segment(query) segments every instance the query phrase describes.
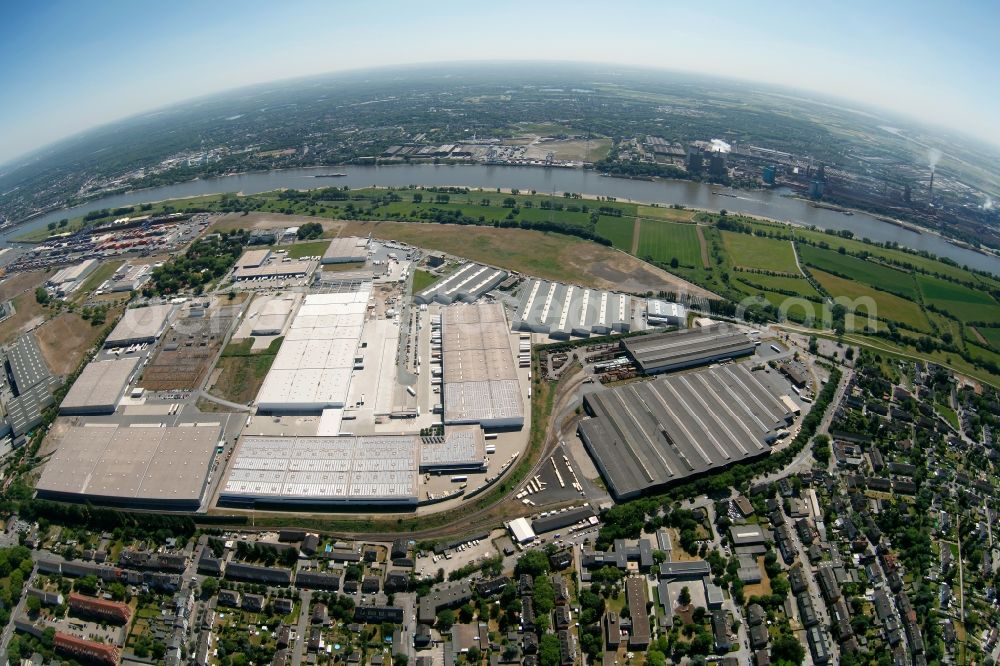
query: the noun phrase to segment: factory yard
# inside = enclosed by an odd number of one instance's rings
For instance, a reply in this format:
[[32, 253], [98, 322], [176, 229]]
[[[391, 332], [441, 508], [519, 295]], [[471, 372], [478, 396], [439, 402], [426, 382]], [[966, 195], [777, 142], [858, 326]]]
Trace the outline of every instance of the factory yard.
[[143, 372], [140, 384], [143, 388], [154, 391], [179, 390], [190, 390], [200, 387], [220, 351], [222, 342], [241, 311], [239, 306], [225, 305], [225, 298], [212, 297], [189, 302], [163, 336], [158, 351]]
[[[568, 420], [561, 436], [567, 440], [539, 460], [525, 460], [532, 423], [532, 344], [688, 324], [687, 309], [681, 304], [498, 269], [483, 247], [492, 247], [491, 229], [471, 228], [459, 254], [427, 252], [403, 241], [368, 239], [369, 232], [395, 228], [407, 233], [412, 225], [334, 223], [335, 240], [295, 242], [295, 230], [251, 219], [252, 232], [278, 244], [248, 246], [211, 293], [194, 297], [139, 299], [125, 312], [65, 399], [56, 431], [61, 434], [53, 471], [76, 465], [99, 470], [118, 457], [127, 468], [116, 485], [110, 477], [61, 483], [52, 471], [38, 488], [54, 498], [238, 513], [250, 510], [360, 513], [373, 509], [420, 516], [456, 510], [482, 497], [505, 499], [503, 514], [590, 502], [607, 503], [614, 496], [626, 496], [690, 474], [767, 454], [785, 416], [784, 407], [743, 406], [752, 414], [715, 416], [728, 422], [732, 441], [717, 444], [719, 457], [681, 472], [697, 451], [690, 446], [645, 482], [621, 481], [617, 466], [606, 461], [607, 432], [634, 428], [600, 407], [621, 391], [647, 390], [654, 382], [613, 389], [581, 380], [602, 374], [589, 362], [570, 393], [594, 415], [580, 425], [581, 446]], [[171, 445], [138, 444], [147, 429], [214, 434], [204, 453], [187, 451], [191, 466], [175, 495], [136, 472], [142, 465], [165, 464], [182, 452]], [[145, 271], [128, 263], [101, 285], [144, 279]], [[684, 412], [671, 415], [679, 423], [708, 418], [691, 399]], [[610, 266], [595, 266], [594, 271], [624, 270], [631, 257], [615, 252]], [[508, 228], [508, 234], [549, 243], [549, 235]], [[583, 256], [612, 251], [592, 243], [580, 243]], [[641, 367], [624, 347], [615, 362]], [[521, 469], [516, 486], [507, 490], [504, 481], [514, 468]], [[729, 373], [717, 391], [735, 391]], [[78, 279], [86, 271], [66, 271], [64, 282]], [[435, 244], [437, 225], [421, 225]], [[763, 412], [766, 432], [752, 435]], [[742, 366], [728, 366], [724, 373], [743, 372]], [[740, 333], [739, 347], [754, 344]], [[713, 340], [710, 326], [697, 334]], [[322, 271], [323, 264], [346, 270]], [[680, 440], [683, 425], [670, 438]], [[123, 457], [122, 446], [136, 449]]]

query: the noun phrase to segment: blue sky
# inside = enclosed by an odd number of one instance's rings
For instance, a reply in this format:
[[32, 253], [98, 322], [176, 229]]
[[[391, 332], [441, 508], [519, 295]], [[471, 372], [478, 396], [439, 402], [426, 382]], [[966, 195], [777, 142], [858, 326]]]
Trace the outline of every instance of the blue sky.
[[785, 85], [861, 101], [963, 131], [1000, 145], [1000, 43], [994, 32], [1000, 21], [1000, 3], [883, 0], [879, 2], [708, 2], [521, 2], [337, 2], [229, 0], [152, 2], [37, 2], [5, 0], [0, 16], [0, 162], [93, 126], [182, 100], [257, 82], [342, 70], [406, 63], [501, 59], [598, 61], [658, 67]]

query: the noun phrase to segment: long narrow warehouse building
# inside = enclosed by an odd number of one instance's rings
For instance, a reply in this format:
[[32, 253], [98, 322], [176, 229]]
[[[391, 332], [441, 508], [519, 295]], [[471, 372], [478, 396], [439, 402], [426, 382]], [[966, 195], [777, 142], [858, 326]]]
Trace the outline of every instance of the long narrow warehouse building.
[[511, 345], [509, 330], [503, 308], [500, 304], [457, 305], [444, 308], [442, 314], [442, 355], [444, 420], [446, 424], [479, 424], [484, 428], [519, 428], [524, 426], [524, 405]]
[[347, 398], [352, 372], [360, 362], [357, 355], [372, 287], [370, 281], [357, 284], [357, 289], [336, 293], [307, 295], [294, 318], [257, 397], [258, 410], [262, 413], [319, 414], [325, 409], [344, 407]]
[[781, 430], [793, 421], [794, 415], [779, 398], [780, 389], [775, 386], [776, 377], [759, 377], [739, 363], [686, 373], [588, 394], [584, 399], [585, 408], [592, 417], [581, 422], [577, 430], [616, 499], [628, 499], [649, 490], [675, 484], [733, 464], [766, 456]]
[[581, 287], [536, 279], [526, 285], [522, 294], [521, 301], [513, 326], [514, 330], [528, 331], [549, 335], [554, 338], [567, 339], [572, 336], [585, 337], [592, 335], [605, 335], [614, 332], [629, 332], [632, 328], [633, 301], [629, 295]]
[[508, 272], [479, 264], [470, 262], [464, 264], [446, 277], [420, 292], [414, 295], [414, 301], [419, 304], [428, 304], [434, 302], [448, 305], [457, 301], [472, 303], [483, 294], [492, 289], [508, 277]]
[[705, 327], [629, 338], [621, 341], [622, 348], [644, 374], [653, 374], [702, 365], [752, 354], [756, 345], [746, 334], [728, 324], [721, 323]]

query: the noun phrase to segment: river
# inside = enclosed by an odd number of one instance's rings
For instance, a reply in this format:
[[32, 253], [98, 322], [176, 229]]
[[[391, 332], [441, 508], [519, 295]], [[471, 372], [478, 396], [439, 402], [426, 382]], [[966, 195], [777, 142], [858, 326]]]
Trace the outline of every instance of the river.
[[[127, 206], [147, 202], [227, 192], [253, 194], [285, 188], [306, 189], [345, 185], [354, 188], [372, 186], [443, 186], [533, 189], [539, 192], [568, 192], [606, 196], [646, 203], [674, 204], [712, 210], [722, 209], [827, 229], [850, 230], [856, 237], [898, 244], [953, 259], [960, 264], [1000, 274], [1000, 259], [956, 246], [936, 234], [914, 232], [859, 212], [851, 216], [835, 211], [814, 207], [802, 200], [782, 195], [789, 192], [780, 190], [740, 191], [713, 185], [682, 181], [648, 181], [606, 177], [593, 171], [578, 169], [476, 165], [425, 165], [353, 166], [269, 171], [207, 179], [136, 191], [95, 200], [69, 209], [51, 212], [0, 234], [1, 243], [54, 221], [83, 215], [94, 210]], [[347, 173], [343, 178], [318, 178], [313, 176], [326, 173]]]

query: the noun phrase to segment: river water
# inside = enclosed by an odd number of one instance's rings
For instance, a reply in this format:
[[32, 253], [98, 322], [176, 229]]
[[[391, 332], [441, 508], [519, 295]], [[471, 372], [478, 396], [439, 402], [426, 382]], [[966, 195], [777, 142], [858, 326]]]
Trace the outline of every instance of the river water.
[[[839, 212], [814, 207], [801, 200], [781, 195], [789, 193], [780, 190], [740, 191], [707, 184], [682, 181], [647, 181], [605, 177], [593, 171], [578, 169], [476, 165], [425, 165], [353, 166], [269, 171], [199, 180], [105, 197], [73, 208], [51, 212], [0, 234], [0, 241], [5, 241], [63, 218], [73, 218], [95, 210], [133, 205], [147, 202], [227, 192], [254, 194], [283, 188], [310, 189], [334, 186], [443, 186], [533, 189], [539, 192], [568, 192], [606, 196], [646, 203], [675, 204], [712, 210], [722, 209], [827, 229], [850, 230], [856, 237], [885, 242], [894, 241], [904, 246], [950, 258], [963, 265], [1000, 274], [1000, 259], [955, 246], [938, 236], [928, 233], [920, 234], [861, 213], [849, 216]], [[315, 178], [324, 173], [347, 173], [343, 178]]]

